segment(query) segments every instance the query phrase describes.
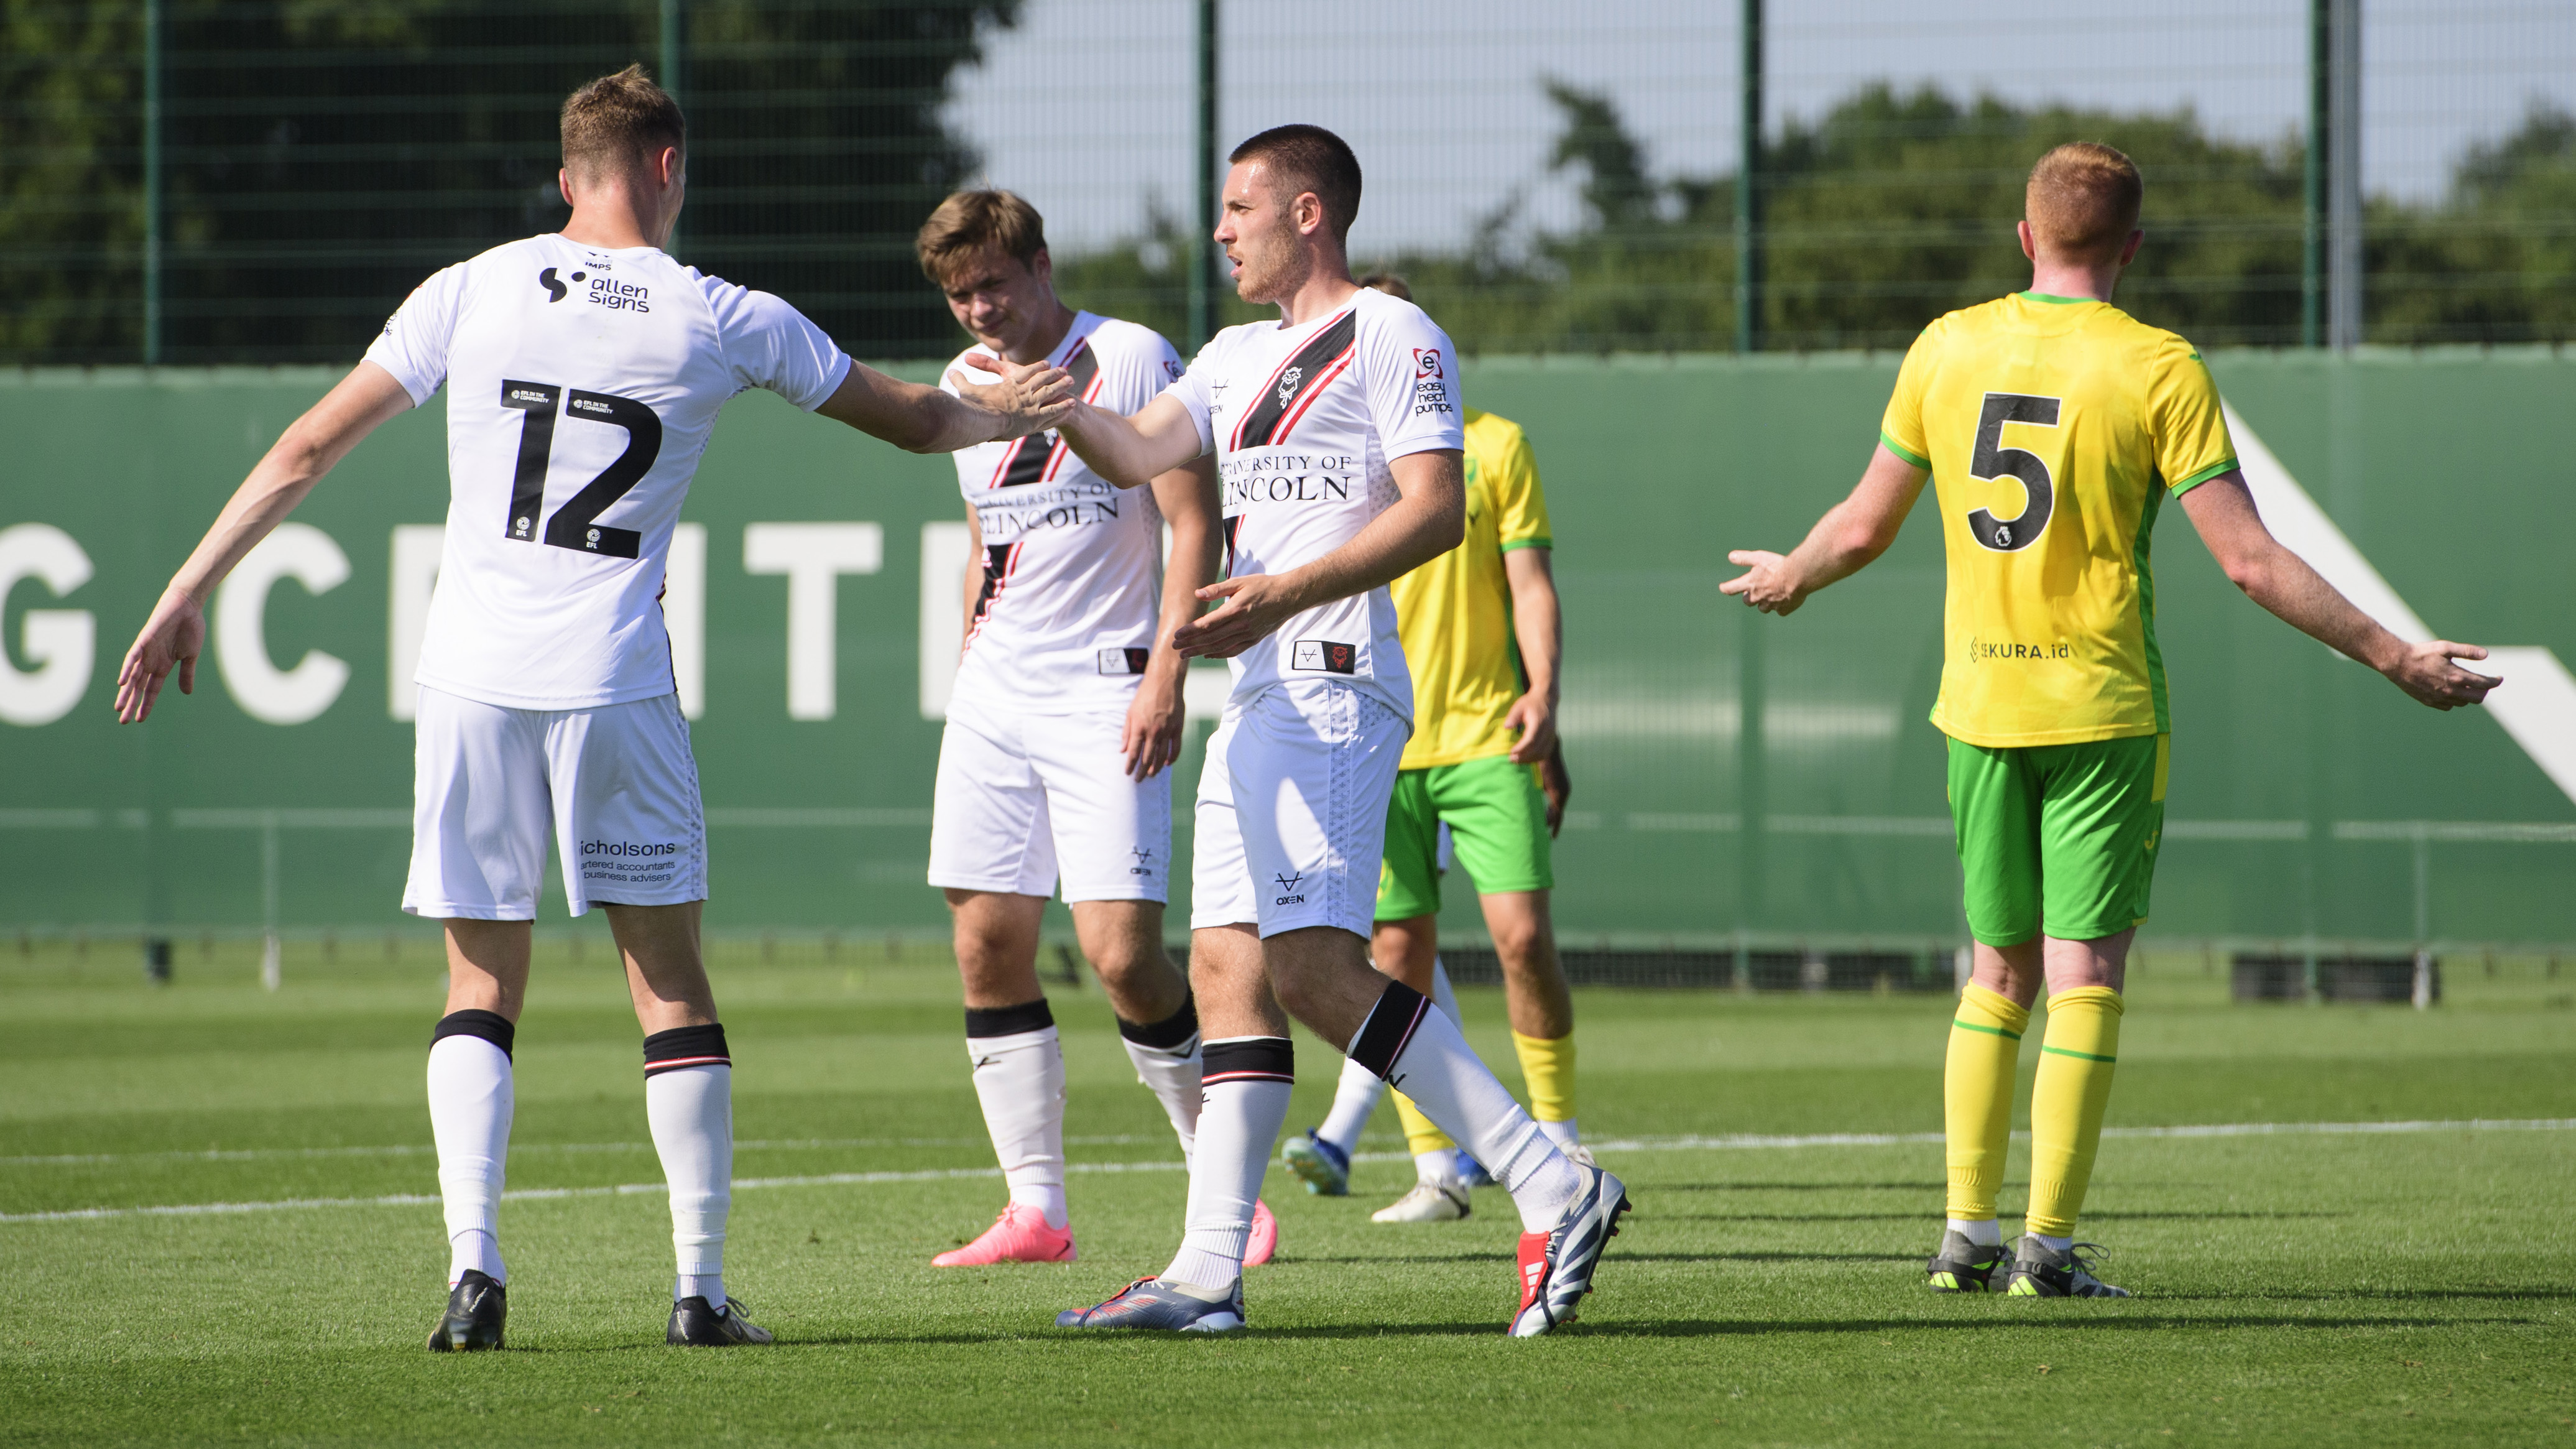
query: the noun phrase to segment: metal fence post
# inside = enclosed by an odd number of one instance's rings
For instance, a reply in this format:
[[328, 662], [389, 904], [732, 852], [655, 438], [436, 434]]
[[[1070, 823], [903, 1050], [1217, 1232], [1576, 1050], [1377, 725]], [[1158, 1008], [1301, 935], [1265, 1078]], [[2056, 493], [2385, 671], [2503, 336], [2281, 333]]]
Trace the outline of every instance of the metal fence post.
[[163, 343], [163, 238], [165, 181], [162, 150], [165, 0], [144, 0], [143, 209], [143, 308], [141, 354], [146, 367], [161, 363]]
[[2328, 193], [2327, 322], [2330, 345], [2347, 350], [2361, 343], [2363, 323], [2363, 267], [2360, 80], [2361, 44], [2361, 0], [2329, 0], [2332, 8], [2328, 97], [2332, 143], [2328, 159]]
[[1216, 255], [1210, 234], [1218, 205], [1215, 170], [1218, 155], [1219, 93], [1219, 0], [1198, 0], [1197, 17], [1194, 215], [1188, 221], [1186, 317], [1187, 345], [1193, 354], [1213, 333], [1213, 292]]
[[1741, 41], [1739, 101], [1739, 161], [1737, 173], [1734, 235], [1736, 255], [1736, 352], [1758, 352], [1763, 344], [1764, 268], [1760, 181], [1764, 73], [1762, 0], [1741, 0]]
[[264, 989], [274, 992], [282, 986], [282, 949], [279, 931], [279, 822], [277, 810], [271, 809], [262, 813], [263, 943], [261, 982]]
[[[659, 0], [658, 21], [660, 85], [686, 113], [684, 64], [685, 54], [685, 0]], [[680, 244], [681, 226], [676, 220], [663, 248], [666, 252], [675, 255]]]

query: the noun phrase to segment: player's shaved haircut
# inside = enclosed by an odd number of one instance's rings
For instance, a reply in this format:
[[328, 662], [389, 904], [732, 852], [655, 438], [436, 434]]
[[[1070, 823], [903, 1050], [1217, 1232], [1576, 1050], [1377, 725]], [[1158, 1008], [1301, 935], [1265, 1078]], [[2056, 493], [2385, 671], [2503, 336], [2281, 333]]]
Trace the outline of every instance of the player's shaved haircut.
[[1323, 205], [1326, 222], [1338, 242], [1344, 242], [1358, 212], [1362, 191], [1362, 173], [1354, 152], [1340, 137], [1322, 127], [1305, 124], [1289, 124], [1266, 130], [1239, 144], [1229, 156], [1229, 163], [1263, 162], [1288, 188], [1288, 197], [1312, 191]]
[[1359, 286], [1380, 291], [1408, 302], [1414, 301], [1408, 281], [1400, 274], [1383, 271], [1375, 271], [1355, 279]]
[[1023, 198], [1007, 190], [985, 189], [956, 192], [944, 199], [920, 229], [916, 238], [916, 254], [925, 276], [944, 288], [958, 269], [987, 248], [997, 247], [1027, 267], [1046, 246], [1041, 214]]
[[679, 104], [647, 75], [640, 65], [632, 64], [619, 72], [589, 82], [572, 93], [562, 107], [560, 122], [564, 168], [584, 179], [636, 169], [665, 147], [685, 148], [685, 120]]
[[2143, 191], [2141, 175], [2129, 157], [2106, 144], [2075, 142], [2058, 146], [2040, 158], [2030, 174], [2026, 195], [2026, 216], [2038, 245], [2053, 257], [2069, 261], [2101, 263], [2115, 259], [2126, 239], [2138, 227]]

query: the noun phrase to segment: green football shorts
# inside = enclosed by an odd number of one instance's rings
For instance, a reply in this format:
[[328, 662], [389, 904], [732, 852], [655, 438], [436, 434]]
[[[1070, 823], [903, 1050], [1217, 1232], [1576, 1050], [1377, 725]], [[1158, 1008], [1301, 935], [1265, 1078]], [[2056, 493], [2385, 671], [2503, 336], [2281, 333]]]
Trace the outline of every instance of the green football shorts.
[[2063, 940], [2090, 940], [2126, 930], [2147, 920], [2156, 854], [2163, 827], [2169, 735], [2154, 735], [2045, 746], [1990, 748], [1949, 740], [1947, 776], [1970, 931], [1978, 941], [1994, 947], [2017, 945], [2043, 932]]
[[1449, 824], [1457, 858], [1481, 894], [1550, 889], [1553, 883], [1545, 801], [1537, 782], [1538, 766], [1513, 764], [1506, 755], [1400, 772], [1389, 804], [1376, 921], [1406, 920], [1438, 912], [1441, 895], [1437, 826]]

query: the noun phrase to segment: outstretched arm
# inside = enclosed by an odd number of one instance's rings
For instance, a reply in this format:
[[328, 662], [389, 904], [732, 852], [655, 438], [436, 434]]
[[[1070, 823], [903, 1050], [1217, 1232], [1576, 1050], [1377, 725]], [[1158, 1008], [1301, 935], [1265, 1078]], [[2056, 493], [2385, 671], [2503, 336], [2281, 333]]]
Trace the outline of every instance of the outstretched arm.
[[1722, 593], [1743, 598], [1749, 606], [1783, 616], [1795, 611], [1812, 593], [1863, 568], [1890, 547], [1929, 475], [1882, 445], [1877, 448], [1860, 482], [1846, 499], [1825, 514], [1802, 543], [1787, 556], [1756, 550], [1736, 550], [1727, 555], [1730, 562], [1748, 567], [1747, 573], [1719, 585]]
[[1071, 448], [1097, 475], [1124, 489], [1144, 485], [1200, 457], [1204, 450], [1188, 409], [1166, 391], [1131, 418], [1078, 402], [1058, 430]]
[[246, 478], [162, 594], [122, 664], [114, 705], [120, 722], [145, 720], [174, 667], [183, 693], [193, 693], [194, 668], [206, 635], [203, 606], [230, 571], [283, 521], [330, 469], [380, 424], [415, 405], [403, 385], [381, 366], [364, 360], [288, 428]]
[[1224, 580], [1197, 591], [1202, 600], [1225, 599], [1225, 605], [1175, 632], [1174, 641], [1180, 652], [1193, 657], [1230, 657], [1242, 653], [1298, 612], [1382, 585], [1458, 545], [1464, 534], [1463, 452], [1453, 448], [1404, 455], [1389, 464], [1400, 498], [1343, 545], [1305, 565], [1277, 575], [1248, 575]]
[[2362, 612], [2303, 560], [2276, 539], [2264, 524], [2240, 472], [2232, 470], [2186, 491], [2180, 499], [2185, 512], [2232, 582], [2268, 611], [2326, 645], [2377, 670], [2417, 701], [2439, 710], [2479, 703], [2501, 680], [2459, 668], [2454, 659], [2485, 659], [2485, 648], [2442, 640], [2407, 644]]
[[992, 366], [1000, 382], [963, 388], [965, 396], [953, 396], [935, 387], [901, 381], [855, 362], [843, 382], [816, 412], [916, 454], [952, 452], [984, 442], [1020, 437], [1055, 426], [1065, 414], [1072, 386], [1066, 374], [1041, 364]]

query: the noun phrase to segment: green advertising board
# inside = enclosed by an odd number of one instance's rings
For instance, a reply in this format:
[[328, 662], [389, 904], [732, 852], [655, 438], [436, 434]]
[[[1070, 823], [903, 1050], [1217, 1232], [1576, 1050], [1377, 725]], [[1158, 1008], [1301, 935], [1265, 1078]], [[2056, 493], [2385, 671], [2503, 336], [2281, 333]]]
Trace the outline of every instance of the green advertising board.
[[[1928, 498], [1887, 557], [1786, 620], [1756, 617], [1717, 594], [1730, 547], [1787, 548], [1853, 482], [1872, 448], [1894, 356], [1489, 360], [1467, 370], [1467, 399], [1526, 426], [1547, 485], [1567, 620], [1564, 733], [1577, 793], [1558, 851], [1560, 929], [1570, 942], [1632, 945], [1961, 939], [1938, 735], [1925, 721], [1941, 669], [1942, 562]], [[28, 931], [399, 929], [411, 777], [405, 658], [433, 581], [447, 489], [441, 403], [391, 422], [322, 483], [284, 536], [225, 588], [194, 697], [168, 696], [149, 725], [118, 727], [108, 711], [118, 661], [157, 592], [250, 464], [333, 379], [321, 371], [99, 372], [0, 376], [0, 644], [0, 923]], [[728, 408], [691, 494], [668, 601], [711, 821], [712, 930], [937, 932], [945, 916], [924, 875], [931, 786], [965, 550], [953, 471], [751, 393]], [[2436, 715], [2246, 603], [2171, 508], [2155, 547], [2160, 636], [2175, 698], [2170, 820], [2150, 931], [2171, 938], [2576, 943], [2576, 805], [2551, 775], [2547, 709], [2510, 730], [2488, 709]], [[2557, 438], [2576, 363], [2549, 353], [2379, 355], [2217, 354], [2212, 365], [2236, 414], [2392, 593], [2442, 635], [2576, 661], [2564, 497], [2576, 467]], [[1452, 883], [1448, 925], [1476, 929], [1471, 894]], [[1202, 715], [1224, 691], [1214, 673], [1193, 681]], [[1175, 788], [1195, 783], [1202, 723]]]

